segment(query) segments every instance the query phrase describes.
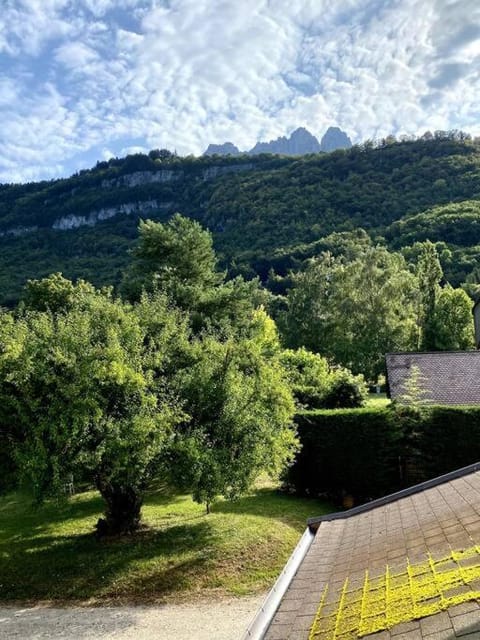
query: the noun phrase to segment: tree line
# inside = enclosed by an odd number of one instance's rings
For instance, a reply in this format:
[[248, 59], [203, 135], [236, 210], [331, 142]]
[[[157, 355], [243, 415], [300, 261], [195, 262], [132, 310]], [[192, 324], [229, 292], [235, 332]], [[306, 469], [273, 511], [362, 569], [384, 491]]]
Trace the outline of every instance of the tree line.
[[376, 245], [366, 233], [335, 233], [324, 241], [328, 249], [304, 263], [303, 268], [282, 279], [272, 276], [279, 291], [285, 290], [277, 296], [277, 319], [285, 343], [294, 348], [305, 347], [349, 368], [355, 373], [362, 373], [370, 383], [376, 381], [385, 369], [384, 353], [395, 351], [409, 351], [462, 350], [474, 348], [472, 301], [464, 289], [452, 287], [445, 278], [436, 246], [429, 241], [414, 244], [406, 254], [388, 251], [384, 245]]
[[[70, 278], [85, 278], [97, 286], [118, 285], [128, 264], [126, 249], [132, 247], [135, 240], [139, 214], [120, 214], [91, 228], [87, 226], [68, 231], [51, 230], [53, 222], [69, 213], [86, 216], [105, 207], [118, 207], [122, 204], [155, 201], [159, 207], [147, 215], [163, 223], [177, 210], [211, 230], [220, 263], [232, 276], [240, 274], [249, 279], [257, 275], [265, 282], [271, 269], [283, 277], [304, 259], [316, 256], [324, 238], [334, 232], [354, 231], [363, 227], [374, 241], [384, 238], [386, 247], [399, 250], [428, 239], [444, 246], [440, 258], [447, 279], [455, 286], [478, 279], [476, 267], [480, 253], [478, 225], [478, 182], [480, 174], [480, 141], [471, 139], [460, 131], [426, 133], [421, 139], [395, 141], [391, 137], [377, 142], [367, 141], [350, 149], [295, 158], [266, 155], [253, 157], [179, 158], [159, 150], [98, 163], [96, 167], [66, 179], [26, 185], [0, 185], [0, 234], [13, 230], [21, 235], [0, 235], [0, 303], [12, 305], [18, 302], [22, 285], [29, 278], [40, 278], [58, 270]], [[175, 174], [176, 179], [128, 186], [125, 176], [144, 173], [148, 176], [164, 171]], [[21, 236], [23, 227], [37, 229]]]

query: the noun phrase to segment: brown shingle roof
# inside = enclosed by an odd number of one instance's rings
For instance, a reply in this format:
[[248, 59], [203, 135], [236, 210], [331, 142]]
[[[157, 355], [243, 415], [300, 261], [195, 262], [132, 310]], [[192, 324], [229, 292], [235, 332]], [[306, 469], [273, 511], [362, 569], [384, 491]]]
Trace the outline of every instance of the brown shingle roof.
[[391, 398], [396, 399], [405, 392], [405, 382], [412, 373], [412, 367], [418, 367], [420, 372], [419, 383], [424, 392], [421, 399], [423, 404], [470, 405], [480, 404], [480, 351], [457, 351], [453, 352], [427, 352], [391, 353], [386, 355], [387, 373]]
[[[325, 602], [326, 610], [334, 608], [348, 576], [349, 589], [358, 588], [361, 592], [367, 570], [371, 579], [385, 574], [387, 564], [389, 572], [404, 571], [406, 564], [429, 563], [432, 558], [437, 560], [455, 552], [480, 547], [480, 472], [473, 466], [434, 486], [430, 483], [392, 501], [386, 501], [368, 510], [357, 512], [350, 516], [346, 511], [342, 519], [320, 520], [314, 540], [288, 588], [264, 637], [268, 640], [307, 640], [326, 586], [328, 590]], [[374, 640], [397, 640], [403, 631], [410, 640], [465, 637], [480, 639], [480, 609], [478, 601], [472, 600], [427, 617], [412, 614], [412, 619], [368, 637]], [[328, 634], [317, 637], [335, 637]]]

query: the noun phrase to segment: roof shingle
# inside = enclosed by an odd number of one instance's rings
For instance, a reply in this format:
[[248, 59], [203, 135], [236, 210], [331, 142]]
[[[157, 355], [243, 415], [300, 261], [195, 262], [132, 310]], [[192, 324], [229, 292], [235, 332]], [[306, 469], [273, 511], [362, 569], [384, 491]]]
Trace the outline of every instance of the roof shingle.
[[411, 375], [413, 367], [417, 367], [420, 373], [419, 384], [423, 392], [421, 400], [423, 404], [468, 405], [475, 405], [480, 404], [480, 351], [456, 351], [454, 352], [428, 352], [390, 353], [386, 355], [387, 374], [391, 398], [396, 400], [405, 393], [405, 383]]
[[[459, 567], [472, 565], [472, 558], [480, 560], [480, 471], [473, 471], [464, 475], [348, 517], [321, 522], [313, 542], [289, 587], [265, 635], [266, 640], [307, 640], [322, 597], [326, 593], [325, 609], [327, 617], [338, 603], [347, 577], [349, 591], [362, 591], [367, 569], [370, 580], [381, 579], [386, 574], [394, 576], [406, 571], [405, 566], [428, 566], [431, 561], [438, 562], [441, 570], [449, 570], [450, 556]], [[480, 632], [480, 609], [477, 602], [473, 600], [426, 617], [422, 617], [422, 608], [412, 611], [412, 619], [368, 637], [377, 640], [394, 638], [403, 629], [419, 639], [441, 637], [440, 631], [449, 630], [449, 638]], [[352, 635], [334, 635], [338, 638], [357, 638], [357, 632]], [[348, 615], [353, 615], [354, 605], [350, 604]], [[327, 640], [333, 636], [328, 634], [317, 637]]]

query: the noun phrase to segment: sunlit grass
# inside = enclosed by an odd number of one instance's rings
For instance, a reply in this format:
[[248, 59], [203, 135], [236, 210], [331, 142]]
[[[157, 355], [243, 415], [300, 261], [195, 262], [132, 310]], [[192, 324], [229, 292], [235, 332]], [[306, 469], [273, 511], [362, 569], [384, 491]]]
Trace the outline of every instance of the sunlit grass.
[[167, 495], [161, 491], [151, 492], [147, 497], [143, 512], [145, 528], [135, 536], [100, 542], [93, 536], [94, 526], [103, 509], [102, 501], [96, 492], [88, 492], [73, 496], [68, 502], [50, 501], [38, 508], [32, 507], [30, 499], [20, 494], [11, 494], [0, 499], [0, 599], [4, 601], [75, 601], [105, 602], [178, 600], [200, 596], [255, 593], [268, 588], [282, 568], [305, 527], [307, 518], [332, 510], [325, 503], [283, 495], [273, 488], [263, 486], [236, 502], [218, 501], [208, 516], [203, 507], [184, 495]]
[[369, 393], [366, 402], [365, 406], [370, 407], [376, 407], [380, 408], [382, 407], [386, 407], [391, 404], [391, 400], [387, 397], [385, 393], [378, 393], [380, 394], [373, 393]]

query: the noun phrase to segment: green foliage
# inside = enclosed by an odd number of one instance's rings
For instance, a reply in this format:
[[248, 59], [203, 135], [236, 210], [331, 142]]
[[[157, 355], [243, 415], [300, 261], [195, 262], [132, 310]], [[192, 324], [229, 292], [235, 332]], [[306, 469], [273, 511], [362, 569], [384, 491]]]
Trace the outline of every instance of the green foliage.
[[455, 289], [448, 284], [443, 283], [444, 276], [437, 247], [430, 240], [422, 243], [415, 243], [415, 251], [417, 255], [416, 269], [419, 290], [418, 303], [419, 349], [427, 351], [432, 350], [462, 350], [474, 347], [474, 335], [471, 298], [461, 289]]
[[329, 387], [325, 396], [322, 404], [324, 408], [332, 409], [345, 408], [357, 408], [364, 405], [368, 394], [368, 390], [362, 375], [355, 376], [347, 370], [339, 368], [333, 371]]
[[[23, 277], [55, 275], [28, 282], [20, 309], [0, 316], [0, 442], [3, 468], [19, 472], [40, 498], [61, 486], [66, 474], [73, 472], [97, 484], [106, 502], [105, 530], [131, 529], [138, 525], [143, 490], [147, 481], [162, 468], [208, 506], [217, 495], [239, 496], [263, 469], [277, 472], [290, 461], [297, 443], [289, 425], [293, 408], [290, 385], [300, 402], [312, 407], [362, 403], [363, 381], [326, 362], [346, 367], [374, 382], [383, 369], [384, 352], [415, 348], [462, 349], [472, 346], [472, 322], [467, 294], [445, 284], [441, 268], [468, 279], [475, 288], [478, 247], [464, 246], [460, 235], [416, 243], [414, 215], [405, 222], [405, 239], [414, 244], [401, 254], [389, 252], [376, 235], [404, 215], [423, 213], [419, 227], [434, 214], [432, 207], [473, 197], [480, 174], [480, 149], [477, 144], [455, 138], [371, 147], [367, 145], [344, 152], [298, 159], [183, 159], [160, 152], [97, 164], [97, 168], [68, 180], [23, 187], [0, 187], [0, 203], [10, 212], [0, 219], [0, 229], [17, 233], [0, 237], [0, 264], [6, 263], [0, 281], [5, 301], [14, 302]], [[93, 229], [59, 232], [48, 227], [67, 210], [89, 219], [90, 212], [128, 202], [156, 202], [151, 220], [144, 222], [121, 288], [132, 304], [113, 299], [111, 290], [100, 291], [80, 278], [75, 284], [57, 272], [60, 264], [68, 277], [91, 276], [95, 285], [119, 283], [135, 233], [136, 217], [117, 216]], [[228, 280], [218, 267], [214, 244], [221, 249], [221, 262], [231, 273], [266, 276], [276, 296], [267, 294], [257, 279], [245, 281], [241, 276]], [[454, 215], [474, 228], [475, 202], [441, 214], [451, 226]], [[276, 311], [286, 345], [303, 350], [281, 352], [275, 326], [260, 305]], [[173, 202], [186, 214], [168, 219]], [[366, 484], [355, 489], [367, 498], [372, 493]], [[23, 253], [26, 265], [18, 269], [18, 252]], [[18, 225], [40, 228], [36, 231], [17, 230]], [[383, 477], [372, 461], [373, 477]], [[375, 447], [379, 426], [372, 431]], [[322, 355], [306, 354], [304, 347]], [[210, 225], [211, 234], [199, 222]]]
[[[254, 157], [180, 158], [155, 151], [149, 156], [140, 154], [98, 163], [96, 167], [67, 179], [23, 185], [0, 185], [0, 232], [7, 234], [0, 237], [0, 303], [15, 303], [26, 280], [60, 272], [69, 278], [84, 278], [96, 286], [118, 285], [127, 262], [127, 249], [133, 245], [140, 216], [145, 215], [163, 223], [176, 209], [211, 229], [222, 267], [230, 267], [231, 274], [258, 275], [265, 282], [271, 269], [283, 276], [291, 269], [297, 269], [299, 262], [324, 250], [321, 246], [322, 238], [334, 232], [354, 231], [362, 225], [373, 239], [385, 233], [394, 247], [399, 248], [419, 240], [445, 241], [449, 244], [454, 258], [445, 270], [448, 280], [458, 287], [476, 267], [470, 251], [479, 243], [476, 217], [480, 160], [480, 144], [447, 134], [435, 138], [381, 145], [366, 144], [344, 151], [293, 158], [282, 158], [265, 155]], [[92, 228], [87, 225], [68, 231], [52, 229], [52, 225], [70, 211], [90, 222], [94, 213], [119, 210], [126, 203], [132, 207], [128, 216], [122, 212]], [[399, 220], [400, 227], [392, 227]]]
[[[359, 501], [382, 496], [423, 480], [427, 480], [478, 461], [480, 457], [480, 407], [407, 406], [399, 404], [395, 406], [346, 410], [300, 412], [295, 418], [302, 447], [286, 476], [286, 483], [302, 494], [317, 495], [328, 494], [338, 499], [345, 493], [351, 494]], [[414, 471], [412, 478], [406, 470], [413, 465]]]
[[56, 314], [49, 312], [27, 312], [15, 319], [5, 315], [0, 328], [1, 423], [15, 442], [15, 458], [21, 479], [32, 489], [38, 500], [53, 491], [59, 491], [70, 473], [91, 481], [96, 485], [106, 502], [106, 520], [98, 523], [103, 529], [118, 532], [131, 530], [138, 525], [143, 489], [154, 469], [156, 461], [180, 415], [170, 398], [153, 379], [149, 367], [149, 354], [145, 347], [145, 332], [132, 309], [104, 295], [91, 295], [81, 306]]
[[413, 215], [407, 216], [393, 223], [386, 231], [386, 237], [391, 240], [393, 246], [399, 247], [427, 240], [434, 242], [443, 242], [452, 245], [465, 247], [480, 244], [480, 200], [465, 200], [460, 202], [451, 202], [444, 205], [440, 205]]
[[206, 331], [226, 335], [236, 332], [249, 323], [253, 309], [268, 301], [267, 293], [261, 289], [257, 279], [246, 282], [241, 276], [224, 282], [225, 274], [216, 271], [217, 260], [213, 247], [211, 234], [196, 222], [177, 214], [164, 225], [150, 220], [140, 223], [137, 245], [133, 251], [131, 263], [125, 273], [121, 289], [124, 295], [131, 300], [138, 300], [144, 292], [160, 291], [174, 306], [188, 312], [191, 326], [196, 334]]
[[67, 474], [74, 473], [96, 485], [106, 502], [106, 519], [98, 522], [99, 533], [128, 532], [138, 527], [144, 487], [153, 474], [169, 475], [192, 490], [196, 499], [210, 504], [218, 494], [234, 498], [248, 489], [261, 471], [277, 473], [291, 460], [297, 444], [292, 426], [293, 400], [278, 359], [280, 348], [276, 326], [259, 305], [264, 298], [257, 281], [246, 282], [240, 277], [226, 282], [217, 270], [211, 235], [193, 221], [176, 214], [166, 225], [150, 221], [140, 224], [140, 238], [124, 282], [134, 301], [133, 305], [112, 298], [111, 290], [98, 291], [83, 280], [75, 284], [58, 274], [27, 284], [24, 300], [17, 315], [5, 314], [4, 353], [15, 351], [16, 360], [4, 359], [4, 413], [0, 422], [7, 426], [8, 442], [15, 442], [13, 460], [23, 480], [33, 488], [38, 500], [61, 487]]
[[362, 376], [354, 376], [347, 370], [339, 368], [331, 368], [326, 359], [319, 355], [308, 351], [304, 347], [296, 350], [287, 349], [282, 351], [280, 358], [296, 401], [300, 409], [355, 407], [362, 406], [366, 398], [367, 390]]
[[194, 333], [207, 332], [223, 336], [230, 336], [247, 331], [251, 323], [252, 314], [254, 310], [268, 306], [271, 301], [271, 296], [267, 290], [263, 288], [257, 278], [247, 281], [241, 276], [217, 284], [209, 289], [204, 289], [196, 307], [190, 309], [191, 325]]
[[475, 345], [474, 336], [474, 330], [472, 310], [472, 301], [465, 291], [461, 289], [455, 289], [448, 285], [441, 289], [437, 299], [433, 319], [434, 323], [435, 343], [436, 349], [443, 350], [464, 350], [473, 349]]
[[412, 365], [409, 376], [405, 380], [403, 384], [403, 391], [394, 401], [401, 405], [408, 405], [406, 406], [416, 408], [429, 401], [428, 394], [424, 387], [425, 377], [422, 373], [418, 365]]
[[443, 273], [435, 246], [430, 241], [426, 241], [422, 246], [419, 258], [417, 264], [417, 272], [419, 291], [419, 325], [420, 329], [419, 340], [419, 348], [425, 351], [434, 350], [436, 345], [435, 320], [435, 312], [440, 289], [440, 282], [443, 276]]
[[[219, 249], [229, 255], [235, 255], [238, 262], [248, 263], [254, 267], [257, 256], [269, 259], [277, 248], [292, 248], [302, 243], [310, 243], [334, 231], [349, 231], [361, 226], [370, 231], [380, 233], [385, 226], [409, 213], [416, 213], [434, 205], [447, 203], [453, 200], [470, 198], [478, 192], [475, 183], [478, 178], [478, 146], [468, 141], [438, 140], [399, 143], [375, 148], [371, 145], [358, 146], [348, 150], [296, 159], [271, 171], [258, 171], [226, 177], [215, 189], [209, 201], [205, 223], [215, 231], [220, 226]], [[443, 190], [434, 187], [433, 183], [440, 175], [447, 183]]]
[[185, 400], [185, 410], [191, 418], [177, 429], [172, 453], [173, 461], [171, 467], [175, 483], [193, 490], [195, 500], [206, 503], [207, 509], [218, 494], [233, 499], [247, 490], [262, 470], [277, 475], [292, 459], [297, 443], [291, 426], [294, 408], [291, 391], [283, 376], [283, 371], [278, 360], [278, 339], [274, 324], [262, 310], [254, 313], [249, 336], [221, 343], [210, 338], [193, 344], [193, 362], [189, 368], [184, 370], [177, 381]]
[[24, 290], [24, 294], [21, 300], [25, 308], [34, 311], [50, 311], [53, 313], [66, 312], [87, 302], [91, 297], [96, 295], [95, 289], [91, 284], [81, 280], [76, 284], [69, 280], [63, 277], [61, 273], [54, 273], [48, 277], [38, 280], [28, 280]]
[[327, 253], [311, 261], [304, 270], [292, 275], [293, 286], [287, 296], [287, 310], [280, 318], [280, 325], [289, 345], [293, 347], [303, 346], [326, 356], [357, 373], [363, 373], [368, 380], [374, 381], [384, 368], [384, 354], [390, 351], [407, 350], [416, 344], [416, 279], [409, 270], [402, 256], [390, 253], [383, 247], [367, 246], [358, 257], [349, 260], [343, 256], [335, 257]]
[[[277, 474], [291, 459], [297, 445], [292, 427], [293, 400], [278, 359], [279, 342], [275, 324], [262, 309], [250, 313], [247, 323], [247, 306], [240, 307], [235, 333], [223, 334], [220, 339], [206, 333], [192, 340], [188, 315], [172, 308], [169, 292], [144, 293], [134, 307], [81, 282], [76, 285], [58, 275], [29, 285], [22, 313], [3, 313], [0, 332], [1, 440], [13, 444], [13, 456], [7, 455], [5, 466], [15, 463], [20, 479], [33, 490], [37, 500], [60, 490], [69, 474], [95, 484], [106, 502], [106, 518], [98, 521], [99, 534], [128, 532], [138, 527], [144, 486], [155, 475], [171, 476], [194, 492], [195, 498], [210, 505], [216, 496], [237, 497], [248, 489], [262, 470]], [[241, 284], [239, 280], [228, 291], [229, 295]]]
[[286, 310], [279, 310], [279, 324], [287, 344], [292, 347], [304, 346], [357, 373], [363, 373], [372, 384], [384, 370], [384, 354], [391, 351], [467, 349], [473, 347], [473, 323], [470, 301], [464, 290], [455, 289], [444, 283], [437, 247], [432, 242], [417, 243], [407, 255], [415, 262], [408, 264], [403, 256], [363, 240], [355, 245], [355, 238], [339, 234], [330, 241], [337, 251], [336, 255], [326, 252], [306, 262], [302, 270], [290, 274], [290, 286], [285, 299]]
[[358, 500], [365, 500], [382, 496], [396, 488], [398, 481], [398, 444], [401, 434], [389, 411], [383, 408], [366, 408], [364, 409], [346, 409], [331, 411], [313, 411], [299, 413], [295, 418], [302, 447], [296, 458], [294, 465], [289, 469], [286, 482], [294, 487], [297, 492], [312, 495], [328, 494], [338, 500], [345, 493], [351, 494]]
[[283, 350], [280, 357], [281, 363], [285, 370], [287, 378], [295, 398], [301, 408], [313, 409], [323, 406], [323, 399], [329, 388], [330, 378], [330, 368], [326, 359], [319, 355], [311, 352], [302, 347], [296, 350], [289, 349]]
[[176, 214], [164, 225], [150, 220], [140, 222], [138, 241], [132, 253], [133, 259], [125, 274], [122, 290], [131, 299], [139, 299], [142, 290], [150, 291], [157, 289], [165, 291], [178, 306], [185, 308], [193, 308], [205, 289], [209, 289], [220, 281], [222, 277], [216, 270], [216, 258], [210, 233], [204, 229], [196, 222]]
[[422, 409], [420, 418], [415, 429], [416, 435], [415, 444], [427, 478], [435, 477], [476, 462], [480, 459], [480, 407], [445, 407], [435, 406]]

